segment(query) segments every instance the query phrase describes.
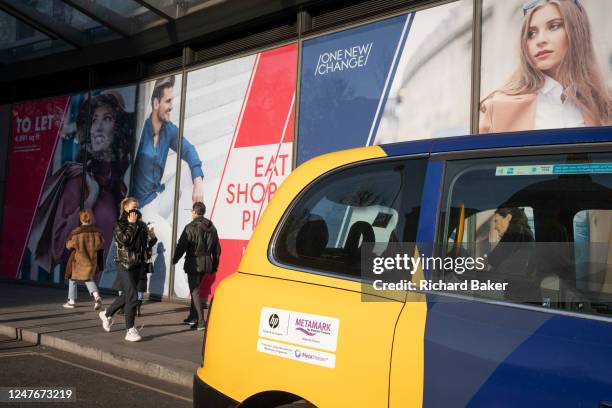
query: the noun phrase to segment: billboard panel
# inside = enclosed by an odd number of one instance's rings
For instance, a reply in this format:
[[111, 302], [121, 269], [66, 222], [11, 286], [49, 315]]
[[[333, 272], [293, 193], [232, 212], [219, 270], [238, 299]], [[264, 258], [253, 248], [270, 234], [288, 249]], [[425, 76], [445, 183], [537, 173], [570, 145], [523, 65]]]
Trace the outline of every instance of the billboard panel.
[[469, 133], [471, 56], [472, 2], [462, 0], [440, 6], [388, 19], [305, 41], [303, 47], [297, 163], [327, 152], [368, 145], [465, 134]]
[[[153, 250], [153, 273], [148, 280], [148, 292], [155, 295], [168, 295], [170, 255], [174, 201], [174, 188], [176, 180], [176, 171], [178, 140], [178, 128], [180, 109], [181, 75], [171, 75], [159, 79], [142, 83], [138, 87], [138, 103], [136, 109], [136, 122], [135, 143], [131, 145], [134, 162], [131, 174], [131, 183], [128, 195], [138, 199], [143, 217], [143, 221], [154, 224], [154, 228], [158, 241]], [[111, 287], [121, 289], [117, 280], [116, 266], [113, 259], [116, 248], [113, 244], [110, 249], [105, 269], [101, 281], [102, 287]], [[199, 168], [199, 159], [195, 158], [192, 162], [195, 168]], [[189, 158], [185, 153], [182, 159]]]
[[499, 1], [485, 0], [483, 4], [480, 133], [523, 131], [540, 129], [612, 126], [612, 27], [609, 23], [610, 7], [609, 1], [591, 0], [526, 3], [520, 0]]
[[135, 99], [135, 86], [104, 90], [18, 105], [13, 108], [13, 144], [10, 151], [6, 217], [3, 227], [3, 273], [18, 278], [60, 283], [64, 280], [63, 273], [68, 254], [65, 244], [70, 232], [79, 225], [78, 212], [84, 208], [91, 210], [94, 220], [103, 232], [107, 253], [112, 239], [112, 231], [118, 212], [117, 207], [127, 190], [127, 175], [131, 160], [131, 146], [133, 142], [133, 115]]
[[[212, 220], [218, 231], [222, 247], [221, 264], [212, 282], [212, 274], [202, 282], [202, 298], [211, 293], [221, 279], [236, 270], [244, 249], [264, 209], [280, 183], [291, 170], [294, 126], [295, 88], [297, 64], [297, 46], [293, 44], [211, 66], [189, 73], [186, 101], [185, 139], [194, 145], [204, 164], [204, 178], [203, 201], [207, 208], [206, 217]], [[193, 186], [187, 163], [182, 163], [177, 237], [192, 218], [190, 210], [194, 200]], [[178, 297], [189, 297], [189, 290], [182, 260], [177, 264], [174, 291]]]

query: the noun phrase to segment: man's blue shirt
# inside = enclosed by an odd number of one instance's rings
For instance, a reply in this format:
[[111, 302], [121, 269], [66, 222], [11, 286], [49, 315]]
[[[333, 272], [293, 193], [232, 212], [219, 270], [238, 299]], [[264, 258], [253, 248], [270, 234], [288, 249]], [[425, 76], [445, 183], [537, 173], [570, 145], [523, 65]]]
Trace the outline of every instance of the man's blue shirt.
[[[158, 146], [154, 147], [154, 131], [150, 116], [144, 124], [135, 162], [132, 193], [142, 207], [153, 201], [158, 194], [165, 190], [165, 186], [161, 182], [168, 154], [170, 149], [176, 152], [178, 148], [179, 128], [170, 122], [164, 123], [160, 130]], [[189, 164], [192, 180], [198, 177], [203, 177], [202, 163], [194, 146], [183, 137], [181, 158]]]

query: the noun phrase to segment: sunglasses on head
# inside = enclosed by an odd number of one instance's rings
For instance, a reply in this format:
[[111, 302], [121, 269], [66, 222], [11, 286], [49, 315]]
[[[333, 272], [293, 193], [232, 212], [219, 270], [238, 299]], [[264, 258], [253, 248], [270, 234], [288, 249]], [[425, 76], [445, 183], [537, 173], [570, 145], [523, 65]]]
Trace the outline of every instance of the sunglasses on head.
[[[546, 3], [549, 1], [547, 0], [527, 0], [522, 7], [523, 12], [524, 16], [532, 9], [541, 4]], [[580, 6], [579, 0], [574, 0], [575, 5], [580, 9], [581, 9], [581, 4]]]

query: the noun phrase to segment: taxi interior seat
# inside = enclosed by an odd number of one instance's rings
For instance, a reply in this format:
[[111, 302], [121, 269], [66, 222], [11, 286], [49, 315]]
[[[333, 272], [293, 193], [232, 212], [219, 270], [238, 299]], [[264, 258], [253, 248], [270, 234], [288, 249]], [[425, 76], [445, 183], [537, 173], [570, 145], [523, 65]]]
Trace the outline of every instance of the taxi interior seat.
[[560, 223], [556, 217], [547, 217], [544, 219], [539, 220], [538, 230], [539, 234], [536, 255], [537, 268], [537, 285], [540, 289], [542, 299], [545, 304], [551, 303], [555, 307], [560, 307], [570, 294], [572, 292], [570, 288], [575, 287], [575, 275], [573, 254], [568, 232], [566, 228]]
[[360, 266], [362, 255], [362, 248], [364, 243], [375, 243], [375, 234], [372, 226], [368, 222], [362, 221], [356, 221], [351, 227], [347, 236], [346, 242], [344, 246], [344, 249], [349, 263]]
[[325, 221], [322, 217], [315, 215], [311, 215], [308, 220], [300, 229], [296, 237], [296, 251], [299, 256], [313, 258], [320, 257], [326, 248], [329, 238], [329, 234], [327, 225]]

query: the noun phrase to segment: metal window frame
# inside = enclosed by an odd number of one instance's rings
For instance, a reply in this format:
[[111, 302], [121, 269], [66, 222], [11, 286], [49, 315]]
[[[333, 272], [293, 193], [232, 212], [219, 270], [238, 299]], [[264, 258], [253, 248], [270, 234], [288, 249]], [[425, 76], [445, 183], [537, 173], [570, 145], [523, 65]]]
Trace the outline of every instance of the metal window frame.
[[167, 22], [171, 22], [175, 21], [175, 18], [169, 14], [168, 14], [162, 9], [155, 7], [146, 1], [144, 0], [132, 0], [143, 7], [144, 7], [161, 18], [167, 21]]
[[[175, 255], [178, 232], [179, 195], [181, 187], [182, 150], [183, 145], [185, 120], [186, 102], [187, 82], [186, 63], [189, 55], [193, 51], [189, 48], [184, 46], [181, 75], [180, 108], [178, 130], [179, 128], [177, 147], [177, 160], [175, 174], [174, 204], [173, 208], [170, 250], [171, 261], [173, 260]], [[173, 299], [182, 299], [175, 294], [174, 286], [176, 270], [174, 262], [170, 261], [168, 298]]]

